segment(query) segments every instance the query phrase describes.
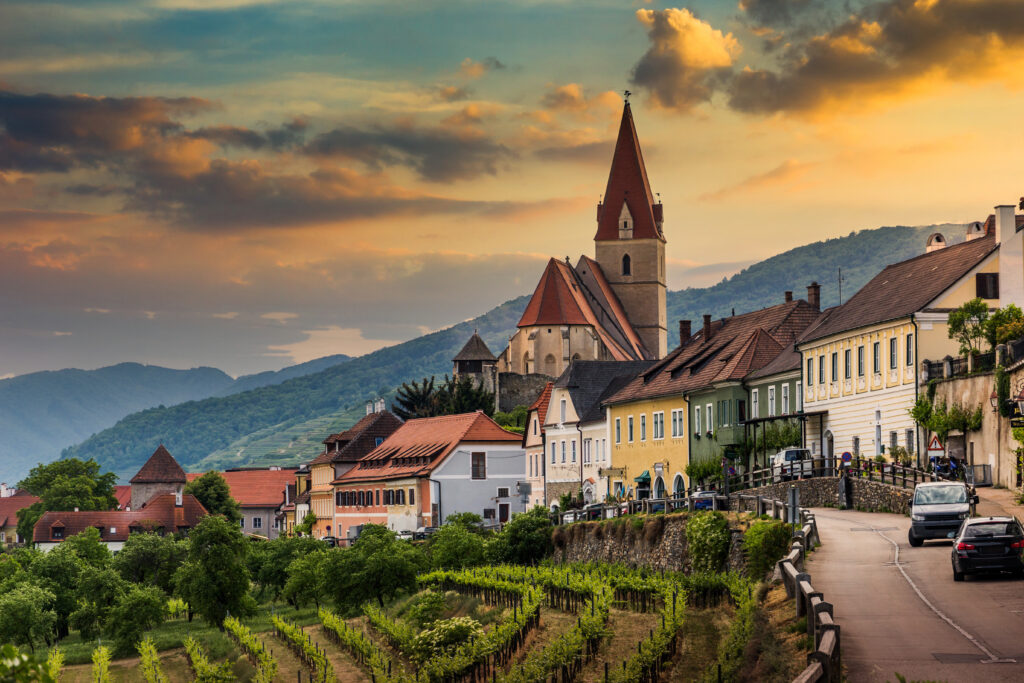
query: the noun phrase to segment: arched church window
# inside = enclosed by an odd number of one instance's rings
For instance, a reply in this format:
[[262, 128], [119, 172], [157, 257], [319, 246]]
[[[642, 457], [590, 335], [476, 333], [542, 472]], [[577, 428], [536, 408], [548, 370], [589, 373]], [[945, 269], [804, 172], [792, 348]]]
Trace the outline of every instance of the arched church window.
[[631, 260], [629, 255], [625, 254], [622, 259], [622, 275], [631, 275]]

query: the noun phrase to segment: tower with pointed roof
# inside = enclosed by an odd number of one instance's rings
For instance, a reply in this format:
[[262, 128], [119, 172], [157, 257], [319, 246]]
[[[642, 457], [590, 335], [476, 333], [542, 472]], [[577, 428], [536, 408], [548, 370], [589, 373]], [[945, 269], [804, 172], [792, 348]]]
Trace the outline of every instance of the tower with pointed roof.
[[134, 477], [130, 480], [131, 490], [131, 509], [136, 510], [140, 508], [154, 496], [173, 492], [179, 500], [187, 481], [186, 474], [179, 464], [161, 443], [151, 456]]
[[663, 229], [663, 208], [660, 202], [655, 203], [628, 100], [624, 107], [606, 190], [597, 208], [597, 231], [595, 237], [595, 257], [633, 326], [649, 352], [659, 359], [667, 353], [666, 273], [665, 240]]

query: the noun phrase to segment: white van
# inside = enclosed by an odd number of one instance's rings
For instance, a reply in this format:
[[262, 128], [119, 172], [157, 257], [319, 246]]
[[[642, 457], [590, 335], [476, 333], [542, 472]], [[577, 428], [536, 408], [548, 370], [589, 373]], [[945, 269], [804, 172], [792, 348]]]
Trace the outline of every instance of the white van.
[[796, 448], [787, 448], [772, 456], [773, 479], [785, 481], [802, 477], [810, 477], [813, 473], [813, 463], [811, 454], [808, 449]]

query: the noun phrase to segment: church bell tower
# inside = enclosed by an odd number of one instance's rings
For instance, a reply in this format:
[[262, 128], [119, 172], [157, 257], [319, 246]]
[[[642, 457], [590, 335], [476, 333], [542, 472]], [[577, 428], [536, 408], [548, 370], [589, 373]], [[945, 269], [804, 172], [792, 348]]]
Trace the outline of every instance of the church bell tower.
[[665, 241], [663, 230], [663, 208], [661, 202], [655, 203], [648, 179], [628, 99], [624, 107], [607, 186], [602, 202], [597, 205], [597, 232], [595, 236], [595, 257], [623, 307], [631, 323], [652, 356], [662, 358], [667, 354], [667, 337]]

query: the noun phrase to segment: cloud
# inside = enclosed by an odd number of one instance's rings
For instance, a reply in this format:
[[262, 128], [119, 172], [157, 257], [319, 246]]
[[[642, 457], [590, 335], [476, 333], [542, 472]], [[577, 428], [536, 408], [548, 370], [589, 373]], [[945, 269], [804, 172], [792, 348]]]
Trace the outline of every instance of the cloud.
[[[539, 148], [534, 152], [535, 156], [546, 161], [565, 161], [584, 164], [610, 164], [614, 147], [614, 139], [593, 142], [562, 146], [555, 146]], [[651, 148], [645, 145], [645, 155], [650, 156]]]
[[739, 6], [749, 17], [762, 26], [789, 26], [794, 22], [796, 15], [804, 13], [812, 6], [819, 4], [814, 0], [740, 0]]
[[227, 125], [206, 127], [185, 133], [184, 136], [191, 139], [209, 140], [223, 147], [238, 147], [253, 150], [271, 149], [278, 150], [295, 146], [301, 143], [308, 124], [302, 119], [296, 119], [279, 127], [262, 132], [247, 128]]
[[111, 309], [92, 307], [87, 307], [83, 309], [84, 312], [89, 313], [107, 314], [111, 313]]
[[73, 333], [68, 331], [53, 331], [53, 336], [57, 337], [72, 336]]
[[360, 356], [386, 346], [394, 345], [400, 340], [366, 339], [362, 330], [331, 325], [326, 327], [303, 331], [307, 338], [295, 343], [269, 346], [267, 355], [288, 357], [293, 363], [302, 363], [318, 358], [341, 353], [353, 356]]
[[605, 91], [587, 97], [583, 87], [577, 83], [569, 83], [564, 85], [548, 84], [548, 90], [542, 98], [541, 103], [544, 108], [550, 111], [563, 112], [569, 113], [582, 120], [606, 119], [613, 118], [622, 106], [622, 98], [613, 91]]
[[481, 77], [489, 71], [504, 70], [507, 66], [495, 57], [486, 57], [480, 61], [476, 61], [468, 57], [464, 59], [460, 65], [460, 73], [465, 77], [471, 79], [476, 79]]
[[235, 319], [239, 316], [239, 312], [235, 311], [230, 312], [220, 313], [212, 313], [211, 317], [220, 319], [231, 320]]
[[738, 183], [700, 196], [700, 201], [718, 201], [731, 198], [748, 193], [792, 184], [803, 177], [807, 171], [818, 165], [814, 163], [800, 162], [793, 159], [788, 159], [769, 171], [749, 177]]
[[471, 93], [468, 89], [461, 87], [448, 85], [450, 86], [438, 86], [436, 92], [439, 99], [446, 102], [453, 102], [467, 99]]
[[728, 75], [736, 57], [741, 51], [740, 43], [729, 33], [724, 34], [693, 15], [688, 9], [671, 9], [660, 10], [638, 10], [636, 14], [638, 20], [646, 27], [651, 45], [632, 70], [631, 83], [648, 91], [654, 105], [686, 111], [710, 99], [717, 86], [717, 81]]
[[259, 316], [263, 319], [274, 321], [284, 325], [290, 320], [297, 318], [298, 314], [290, 312], [268, 312]]

